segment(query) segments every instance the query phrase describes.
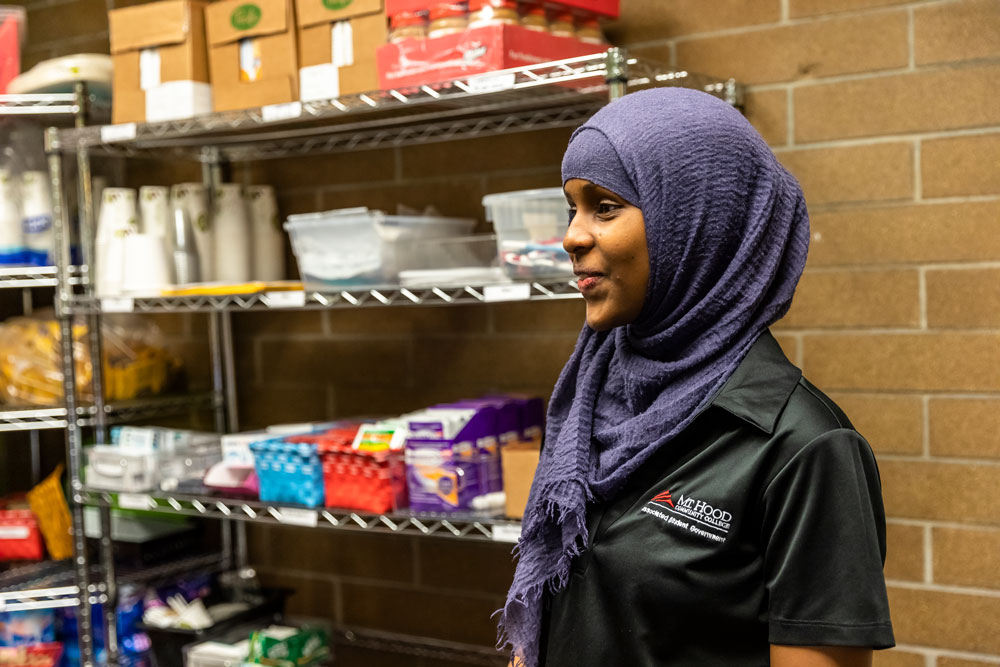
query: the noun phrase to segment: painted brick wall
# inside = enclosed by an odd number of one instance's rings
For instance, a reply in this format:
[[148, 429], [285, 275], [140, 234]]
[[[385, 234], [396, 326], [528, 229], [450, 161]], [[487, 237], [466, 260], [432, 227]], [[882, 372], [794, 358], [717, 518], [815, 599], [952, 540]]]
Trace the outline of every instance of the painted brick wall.
[[[1000, 433], [1000, 107], [994, 97], [1000, 81], [1000, 4], [991, 0], [623, 0], [623, 15], [612, 36], [643, 56], [704, 73], [737, 78], [749, 85], [746, 114], [804, 186], [812, 217], [813, 237], [808, 267], [791, 312], [775, 330], [790, 357], [841, 403], [878, 453], [889, 520], [887, 574], [898, 648], [875, 657], [879, 667], [969, 667], [1000, 662]], [[574, 342], [583, 304], [565, 304], [237, 316], [242, 425], [403, 410], [496, 388], [548, 392]], [[489, 614], [499, 606], [511, 573], [506, 547], [280, 529], [256, 530], [250, 533], [253, 560], [265, 578], [298, 587], [292, 610], [384, 629], [488, 645], [495, 635]], [[275, 183], [284, 213], [363, 204], [387, 209], [434, 204], [445, 214], [478, 216], [482, 194], [558, 184], [558, 162], [568, 134], [558, 131], [424, 147], [248, 165], [233, 172], [238, 181]], [[98, 2], [31, 2], [28, 60], [107, 43]], [[204, 318], [181, 317], [165, 326], [192, 366], [204, 365], [208, 350], [197, 340]], [[171, 173], [137, 166], [127, 174], [132, 182], [168, 182]], [[350, 664], [390, 665], [419, 663], [358, 652]]]

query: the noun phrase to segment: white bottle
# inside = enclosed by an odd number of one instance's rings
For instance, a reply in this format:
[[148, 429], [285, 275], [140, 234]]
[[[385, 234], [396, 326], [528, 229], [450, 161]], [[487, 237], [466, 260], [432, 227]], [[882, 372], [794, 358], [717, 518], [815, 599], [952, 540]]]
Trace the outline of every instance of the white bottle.
[[215, 191], [212, 216], [215, 245], [214, 268], [216, 281], [230, 283], [239, 283], [251, 280], [252, 246], [252, 238], [247, 211], [240, 184], [221, 184]]
[[274, 188], [268, 185], [258, 185], [246, 187], [246, 198], [252, 232], [253, 266], [252, 275], [253, 280], [270, 281], [282, 280], [285, 276], [284, 268], [285, 252], [284, 234], [279, 220]]
[[172, 186], [171, 191], [172, 207], [186, 210], [193, 229], [195, 245], [198, 254], [200, 271], [200, 278], [202, 282], [208, 282], [216, 280], [216, 275], [214, 262], [215, 256], [213, 227], [209, 210], [207, 193], [203, 185], [199, 183], [183, 183]]
[[25, 263], [25, 243], [23, 230], [19, 184], [16, 176], [7, 169], [0, 169], [0, 265], [19, 265]]
[[46, 266], [54, 264], [53, 208], [48, 175], [46, 171], [25, 171], [21, 179], [22, 201], [22, 222], [25, 241], [27, 263], [37, 266]]

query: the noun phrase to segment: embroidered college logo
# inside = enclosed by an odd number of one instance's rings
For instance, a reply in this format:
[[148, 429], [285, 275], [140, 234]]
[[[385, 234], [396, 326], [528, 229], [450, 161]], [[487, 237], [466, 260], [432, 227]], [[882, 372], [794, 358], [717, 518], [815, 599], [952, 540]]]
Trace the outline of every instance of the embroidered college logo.
[[711, 541], [721, 543], [725, 542], [732, 525], [733, 517], [731, 513], [714, 506], [707, 502], [681, 494], [675, 504], [670, 489], [653, 496], [641, 510], [642, 512], [655, 517], [670, 525]]
[[674, 503], [671, 496], [671, 492], [668, 490], [654, 496], [649, 502], [662, 502], [667, 503], [671, 508], [675, 507]]

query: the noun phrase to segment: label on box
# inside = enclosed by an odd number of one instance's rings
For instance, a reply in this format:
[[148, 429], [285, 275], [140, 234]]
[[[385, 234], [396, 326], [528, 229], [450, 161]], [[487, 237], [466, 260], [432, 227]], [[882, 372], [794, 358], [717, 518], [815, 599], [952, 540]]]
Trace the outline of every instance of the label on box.
[[517, 283], [506, 285], [488, 285], [484, 287], [483, 293], [485, 302], [527, 300], [531, 298], [531, 285], [528, 283]]
[[134, 299], [129, 297], [110, 297], [101, 299], [101, 311], [108, 313], [122, 313], [133, 312], [134, 308]]
[[161, 84], [161, 62], [159, 49], [154, 47], [140, 50], [140, 86], [142, 90], [147, 91]]
[[30, 531], [28, 527], [24, 526], [0, 526], [0, 540], [20, 540], [27, 539], [30, 535]]
[[133, 140], [136, 136], [136, 123], [125, 123], [127, 124], [108, 125], [101, 127], [101, 142], [108, 143]]
[[286, 524], [309, 527], [316, 527], [318, 524], [318, 514], [316, 511], [290, 508], [283, 508], [279, 510], [280, 517], [279, 521]]
[[300, 68], [300, 96], [302, 101], [309, 101], [333, 99], [340, 96], [339, 79], [339, 68], [331, 63]]
[[521, 524], [499, 524], [492, 527], [492, 541], [514, 543], [518, 542], [521, 536], [522, 527]]
[[149, 510], [155, 507], [156, 505], [152, 498], [147, 495], [140, 494], [120, 493], [118, 496], [117, 504], [119, 508], [135, 510]]
[[146, 122], [158, 122], [188, 118], [198, 115], [212, 113], [212, 99], [211, 84], [187, 80], [167, 82], [146, 91]]
[[302, 113], [302, 106], [301, 102], [290, 102], [292, 103], [277, 104], [265, 106], [261, 108], [262, 121], [266, 122], [274, 122], [293, 119], [300, 117]]
[[266, 292], [261, 298], [265, 305], [271, 308], [291, 308], [304, 307], [306, 300], [304, 291], [292, 290], [286, 291]]
[[469, 88], [469, 92], [478, 94], [496, 92], [513, 89], [516, 82], [516, 74], [512, 72], [504, 73], [481, 76], [470, 77], [467, 82]]

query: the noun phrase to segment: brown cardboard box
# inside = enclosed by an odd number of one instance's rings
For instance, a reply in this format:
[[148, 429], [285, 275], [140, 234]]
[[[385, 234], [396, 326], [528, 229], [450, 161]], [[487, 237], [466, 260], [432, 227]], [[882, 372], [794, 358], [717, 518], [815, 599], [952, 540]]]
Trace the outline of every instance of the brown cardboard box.
[[340, 96], [378, 90], [378, 75], [376, 63], [376, 48], [387, 41], [388, 34], [387, 21], [382, 0], [295, 0], [298, 23], [300, 87], [302, 100], [326, 99]]
[[[298, 100], [298, 73], [294, 16], [292, 0], [223, 0], [212, 4], [205, 10], [209, 47], [209, 59], [215, 111], [223, 111], [286, 103]], [[254, 39], [253, 45], [259, 54], [260, 70], [259, 78], [254, 81], [241, 81], [240, 62], [241, 40]]]
[[526, 506], [531, 486], [540, 455], [539, 442], [522, 442], [508, 444], [503, 448], [502, 453], [503, 481], [506, 498], [505, 510], [507, 517], [518, 518], [522, 517]]
[[[210, 95], [205, 36], [204, 15], [205, 3], [194, 0], [167, 0], [159, 2], [109, 11], [110, 44], [113, 62], [113, 123], [146, 121], [147, 92], [158, 85], [169, 82], [192, 82], [201, 86], [193, 86], [203, 98], [206, 93]], [[211, 110], [193, 108], [186, 116]]]

